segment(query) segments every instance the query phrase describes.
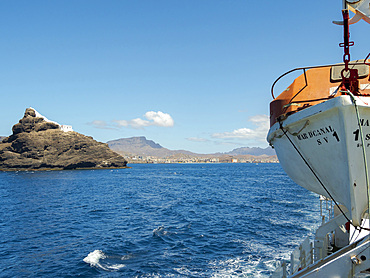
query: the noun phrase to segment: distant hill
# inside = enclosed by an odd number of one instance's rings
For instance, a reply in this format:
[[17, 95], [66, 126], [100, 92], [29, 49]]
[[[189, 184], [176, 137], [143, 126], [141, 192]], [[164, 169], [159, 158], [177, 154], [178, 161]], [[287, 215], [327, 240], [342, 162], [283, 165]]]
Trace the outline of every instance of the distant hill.
[[0, 136], [0, 142], [5, 138], [7, 137], [5, 136]]
[[275, 156], [275, 151], [270, 147], [264, 149], [257, 147], [250, 148], [246, 147], [242, 148], [238, 148], [226, 153], [219, 153], [204, 155], [206, 154], [199, 154], [184, 150], [170, 150], [151, 140], [148, 140], [143, 136], [139, 137], [123, 138], [106, 142], [110, 148], [114, 151], [120, 154], [125, 155], [138, 155], [149, 156], [164, 157], [175, 156], [181, 154], [196, 157], [208, 156], [219, 157], [227, 155], [232, 156], [241, 156], [245, 155], [254, 156]]
[[165, 148], [151, 140], [148, 140], [143, 136], [139, 137], [123, 138], [106, 142], [110, 148], [114, 151], [120, 154], [127, 155], [141, 155], [148, 156], [165, 157], [181, 153], [183, 154], [196, 155], [198, 154], [183, 150], [170, 150]]
[[267, 155], [269, 156], [276, 155], [275, 150], [271, 147], [264, 148], [256, 147], [248, 148], [250, 147], [240, 147], [242, 148], [237, 148], [229, 152], [228, 152], [224, 154], [233, 155], [251, 155], [256, 156]]
[[140, 137], [123, 138], [119, 139], [110, 141], [107, 142], [110, 147], [113, 148], [120, 148], [121, 150], [136, 149], [149, 148], [160, 149], [164, 148], [162, 146], [158, 144], [151, 140], [147, 140], [146, 137], [142, 136]]

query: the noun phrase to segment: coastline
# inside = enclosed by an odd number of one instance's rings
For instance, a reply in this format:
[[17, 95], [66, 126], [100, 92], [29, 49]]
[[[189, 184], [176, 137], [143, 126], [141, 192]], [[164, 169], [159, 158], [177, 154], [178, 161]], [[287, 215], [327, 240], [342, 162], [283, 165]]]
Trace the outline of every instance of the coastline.
[[95, 167], [77, 168], [73, 169], [55, 168], [48, 168], [30, 169], [17, 168], [19, 169], [14, 168], [10, 169], [0, 169], [0, 172], [18, 172], [18, 171], [22, 172], [35, 171], [66, 171], [85, 170], [107, 170], [118, 169], [122, 169], [133, 168], [129, 166], [124, 166], [126, 167]]

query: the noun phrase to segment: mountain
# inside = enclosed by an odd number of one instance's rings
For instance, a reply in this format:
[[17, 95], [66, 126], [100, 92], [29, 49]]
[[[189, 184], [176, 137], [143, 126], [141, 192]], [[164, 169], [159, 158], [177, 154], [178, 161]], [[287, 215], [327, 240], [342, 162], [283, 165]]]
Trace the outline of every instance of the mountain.
[[264, 148], [256, 147], [248, 148], [250, 147], [240, 147], [242, 148], [237, 148], [229, 152], [228, 152], [224, 154], [235, 155], [250, 155], [257, 156], [266, 155], [271, 156], [276, 155], [275, 150], [271, 147]]
[[146, 138], [142, 136], [143, 137], [139, 137], [123, 138], [119, 139], [110, 141], [107, 142], [109, 146], [109, 147], [119, 149], [126, 150], [127, 148], [136, 149], [148, 148], [151, 149], [162, 149], [164, 148], [160, 145], [151, 140], [147, 140]]
[[139, 137], [123, 138], [106, 142], [110, 148], [114, 151], [120, 154], [125, 155], [139, 155], [148, 156], [165, 157], [180, 153], [184, 154], [188, 154], [190, 155], [195, 154], [191, 152], [183, 150], [170, 150], [165, 148], [151, 140], [148, 140], [143, 136]]
[[12, 128], [13, 134], [3, 139], [0, 145], [0, 170], [34, 170], [57, 169], [105, 168], [118, 168], [125, 167], [127, 162], [122, 156], [112, 151], [107, 144], [95, 141], [92, 137], [86, 136], [73, 131], [71, 127], [67, 126], [62, 126], [57, 123], [48, 120], [32, 108], [27, 108], [23, 118], [16, 124]]
[[275, 155], [275, 151], [270, 147], [264, 149], [262, 148], [250, 148], [246, 147], [242, 148], [238, 148], [226, 153], [207, 154], [209, 155], [193, 153], [189, 151], [181, 150], [170, 150], [151, 140], [147, 140], [143, 135], [142, 137], [123, 138], [106, 142], [108, 146], [114, 151], [120, 154], [125, 155], [130, 155], [153, 156], [162, 158], [166, 157], [175, 156], [182, 154], [187, 156], [200, 157], [208, 156], [210, 157], [230, 155], [231, 156], [238, 156], [242, 155], [259, 156], [265, 155], [266, 156], [271, 156]]
[[5, 136], [0, 136], [0, 142], [7, 137]]

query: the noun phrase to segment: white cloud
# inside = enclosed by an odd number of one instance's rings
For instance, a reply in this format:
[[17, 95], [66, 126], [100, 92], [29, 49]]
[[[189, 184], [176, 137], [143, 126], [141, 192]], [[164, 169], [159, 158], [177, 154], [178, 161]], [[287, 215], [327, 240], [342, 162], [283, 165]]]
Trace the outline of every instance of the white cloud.
[[138, 128], [139, 129], [150, 125], [150, 122], [146, 120], [144, 120], [140, 118], [135, 118], [137, 119], [133, 119], [129, 121], [128, 122], [128, 126], [130, 126], [134, 128]]
[[257, 116], [250, 117], [248, 121], [252, 123], [252, 124], [256, 126], [255, 128], [243, 128], [237, 129], [231, 132], [215, 133], [211, 136], [214, 138], [227, 139], [235, 139], [252, 140], [265, 141], [268, 132], [269, 126], [269, 117], [266, 115], [255, 115]]
[[194, 137], [188, 137], [190, 138], [186, 138], [186, 140], [196, 142], [209, 142], [209, 140], [204, 138]]
[[161, 126], [166, 127], [171, 127], [174, 125], [174, 121], [170, 115], [166, 113], [164, 113], [160, 111], [156, 112], [152, 111], [147, 111], [144, 116], [150, 121], [151, 120], [153, 121], [151, 125]]
[[106, 122], [101, 120], [96, 120], [94, 121], [87, 124], [90, 125], [91, 125], [95, 127], [95, 128], [104, 129], [117, 129], [111, 126]]
[[129, 122], [125, 120], [116, 120], [114, 121], [118, 126], [123, 127], [127, 127], [129, 124]]
[[160, 111], [157, 112], [153, 111], [149, 111], [144, 114], [144, 119], [138, 118], [130, 120], [119, 120], [113, 121], [120, 127], [131, 127], [137, 129], [143, 129], [144, 127], [151, 126], [170, 127], [174, 126], [174, 121], [170, 115], [166, 113], [164, 113]]

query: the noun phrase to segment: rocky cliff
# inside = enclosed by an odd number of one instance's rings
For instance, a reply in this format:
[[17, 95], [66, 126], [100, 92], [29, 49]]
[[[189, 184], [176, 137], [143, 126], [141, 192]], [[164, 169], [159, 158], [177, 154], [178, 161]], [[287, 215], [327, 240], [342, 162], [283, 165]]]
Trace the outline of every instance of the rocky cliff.
[[65, 132], [60, 129], [60, 125], [56, 123], [48, 121], [41, 117], [37, 117], [36, 111], [29, 107], [25, 112], [24, 117], [16, 124], [12, 128], [13, 134], [0, 142], [0, 170], [27, 170], [60, 169], [102, 168], [125, 167], [127, 163], [123, 157], [109, 149], [108, 145], [96, 141], [91, 137], [85, 136], [73, 131]]

